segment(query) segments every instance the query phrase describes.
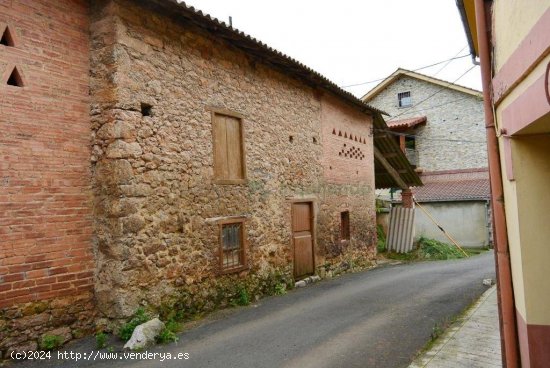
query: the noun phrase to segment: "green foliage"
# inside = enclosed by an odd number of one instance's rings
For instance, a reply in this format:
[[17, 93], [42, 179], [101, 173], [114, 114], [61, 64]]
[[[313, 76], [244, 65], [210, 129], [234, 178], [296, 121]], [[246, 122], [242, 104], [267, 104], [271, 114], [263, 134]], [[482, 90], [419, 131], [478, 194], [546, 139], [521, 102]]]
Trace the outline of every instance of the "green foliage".
[[[456, 246], [444, 243], [437, 240], [421, 237], [418, 241], [418, 245], [416, 249], [406, 254], [402, 254], [391, 252], [386, 255], [389, 258], [404, 261], [444, 260], [465, 258], [466, 257]], [[484, 251], [481, 249], [464, 249], [464, 250], [468, 256], [478, 254]]]
[[377, 250], [379, 253], [384, 252], [385, 252], [386, 248], [386, 235], [384, 232], [382, 225], [377, 225]]
[[245, 286], [239, 285], [238, 289], [237, 290], [237, 294], [236, 303], [241, 306], [245, 306], [250, 304], [250, 298], [247, 290]]
[[42, 338], [40, 342], [40, 346], [42, 350], [52, 350], [57, 348], [61, 346], [63, 342], [63, 338], [61, 336], [55, 335], [51, 335], [45, 334]]
[[464, 258], [465, 256], [456, 246], [447, 244], [436, 240], [421, 237], [418, 242], [419, 244], [419, 258], [426, 259], [433, 259], [440, 260], [455, 259]]
[[157, 343], [164, 343], [177, 342], [179, 338], [178, 339], [177, 332], [178, 332], [180, 328], [180, 324], [174, 320], [171, 320], [167, 321], [164, 328], [156, 338]]
[[279, 283], [275, 285], [274, 294], [277, 295], [282, 295], [286, 294], [287, 290], [286, 288], [286, 284], [284, 283]]
[[101, 349], [107, 346], [107, 334], [103, 333], [105, 332], [100, 332], [95, 335], [96, 343], [96, 345], [97, 349]]
[[152, 318], [145, 312], [144, 308], [140, 307], [134, 314], [134, 316], [125, 324], [121, 328], [118, 335], [122, 340], [126, 341], [130, 339], [134, 330], [137, 326], [146, 322]]

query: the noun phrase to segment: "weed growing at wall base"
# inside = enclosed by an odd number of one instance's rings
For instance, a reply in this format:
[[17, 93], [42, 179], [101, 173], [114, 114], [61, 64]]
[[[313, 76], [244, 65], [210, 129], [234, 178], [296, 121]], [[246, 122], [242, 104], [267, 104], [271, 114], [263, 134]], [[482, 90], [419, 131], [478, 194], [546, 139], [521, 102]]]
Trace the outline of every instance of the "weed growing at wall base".
[[134, 315], [130, 320], [130, 321], [123, 325], [120, 330], [118, 336], [125, 341], [130, 339], [134, 330], [137, 326], [146, 322], [151, 319], [149, 315], [145, 312], [144, 308], [138, 308]]

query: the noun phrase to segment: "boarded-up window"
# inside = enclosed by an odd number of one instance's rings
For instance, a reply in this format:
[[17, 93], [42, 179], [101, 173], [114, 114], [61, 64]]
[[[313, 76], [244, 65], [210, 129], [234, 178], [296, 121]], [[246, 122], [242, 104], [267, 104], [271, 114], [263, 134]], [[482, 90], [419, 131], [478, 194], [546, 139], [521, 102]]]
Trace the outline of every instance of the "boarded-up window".
[[214, 174], [215, 178], [219, 183], [232, 184], [243, 183], [246, 176], [244, 154], [243, 134], [242, 119], [217, 113], [213, 113], [213, 128], [214, 167]]
[[350, 224], [349, 211], [343, 211], [345, 212], [341, 212], [341, 239], [344, 240], [349, 240], [350, 238]]
[[234, 220], [232, 221], [221, 224], [220, 245], [220, 264], [222, 272], [229, 272], [243, 269], [246, 265], [245, 248], [246, 243], [244, 227], [245, 227], [243, 220]]

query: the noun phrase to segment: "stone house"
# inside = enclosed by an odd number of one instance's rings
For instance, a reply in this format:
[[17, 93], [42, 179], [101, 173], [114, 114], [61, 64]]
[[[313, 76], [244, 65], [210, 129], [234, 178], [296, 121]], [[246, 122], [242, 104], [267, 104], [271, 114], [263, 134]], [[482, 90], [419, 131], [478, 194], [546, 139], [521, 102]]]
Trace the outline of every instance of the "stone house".
[[[389, 132], [399, 144], [411, 163], [419, 173], [424, 184], [422, 187], [413, 189], [413, 195], [422, 206], [429, 211], [460, 244], [466, 246], [485, 246], [491, 243], [490, 209], [489, 202], [490, 195], [482, 96], [481, 92], [425, 75], [403, 69], [399, 69], [362, 97], [364, 101], [389, 113], [388, 124]], [[447, 238], [423, 211], [416, 211], [415, 224], [415, 237], [424, 236], [448, 242]]]
[[371, 263], [376, 252], [374, 186], [421, 185], [420, 180], [393, 140], [385, 141], [384, 150], [397, 152], [391, 159], [380, 158], [387, 165], [396, 166], [389, 173], [380, 168], [380, 178], [375, 181], [373, 129], [387, 129], [379, 110], [372, 108], [307, 67], [252, 38], [196, 10], [171, 0], [35, 1], [14, 1], [0, 3], [0, 67], [3, 71], [0, 128], [4, 134], [0, 137], [2, 191], [0, 195], [0, 351], [37, 348], [37, 341], [45, 334], [62, 336], [65, 341], [100, 328], [111, 328], [143, 306], [163, 315], [175, 310], [192, 313], [226, 305], [243, 289], [253, 298], [270, 293], [279, 286], [312, 274], [324, 275]]

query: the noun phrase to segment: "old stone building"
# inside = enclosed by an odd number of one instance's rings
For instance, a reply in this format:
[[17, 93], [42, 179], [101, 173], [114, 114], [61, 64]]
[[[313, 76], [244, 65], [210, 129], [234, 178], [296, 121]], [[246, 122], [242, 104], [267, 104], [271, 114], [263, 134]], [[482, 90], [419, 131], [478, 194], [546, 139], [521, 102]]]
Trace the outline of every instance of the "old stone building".
[[430, 172], [443, 170], [474, 169], [487, 167], [487, 155], [485, 143], [485, 130], [483, 122], [483, 108], [481, 92], [421, 74], [403, 69], [399, 69], [363, 97], [364, 101], [389, 113], [388, 125], [396, 134], [396, 138], [401, 138], [411, 154], [411, 163], [421, 170]]
[[[413, 190], [413, 195], [444, 227], [461, 245], [474, 247], [490, 245], [491, 241], [491, 231], [489, 211], [489, 200], [490, 194], [483, 107], [481, 92], [412, 71], [398, 69], [363, 97], [364, 101], [389, 113], [388, 124], [389, 132], [399, 144], [420, 175], [424, 185]], [[421, 236], [437, 239], [446, 242], [450, 241], [423, 211], [416, 211], [415, 226], [415, 235], [417, 239]], [[399, 193], [394, 198], [399, 199]]]
[[[99, 328], [111, 328], [143, 306], [161, 314], [170, 309], [190, 313], [226, 306], [243, 288], [252, 298], [272, 292], [274, 288], [311, 274], [323, 275], [369, 264], [375, 254], [375, 236], [373, 123], [385, 127], [379, 111], [367, 105], [303, 65], [220, 22], [172, 0], [50, 1], [15, 1], [0, 4], [0, 32], [8, 29], [16, 43], [0, 45], [0, 66], [6, 71], [2, 84], [1, 150], [3, 191], [0, 195], [0, 232], [2, 236], [0, 266], [0, 350], [34, 348], [44, 334], [61, 334], [64, 341]], [[399, 168], [400, 179], [412, 185], [421, 183], [409, 164]], [[405, 159], [391, 139], [389, 146]]]

